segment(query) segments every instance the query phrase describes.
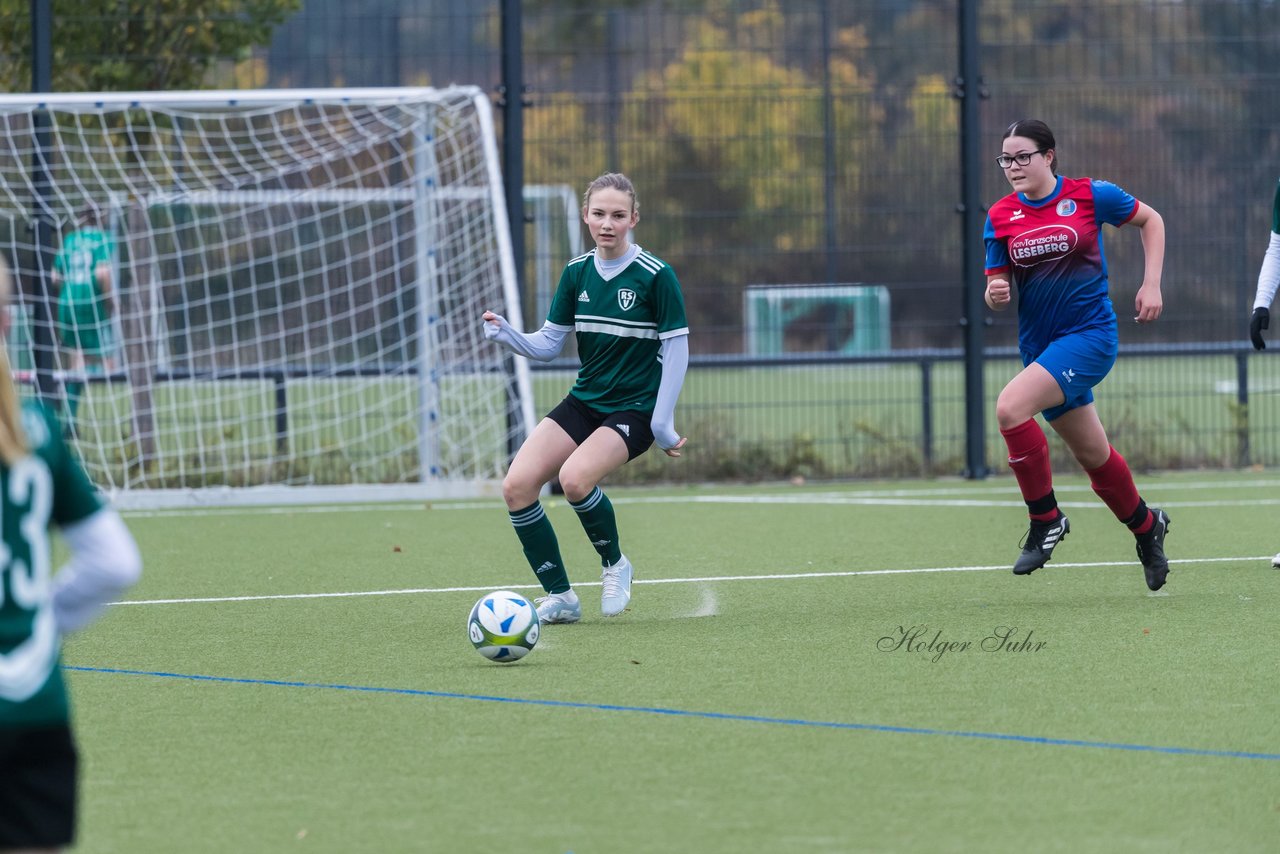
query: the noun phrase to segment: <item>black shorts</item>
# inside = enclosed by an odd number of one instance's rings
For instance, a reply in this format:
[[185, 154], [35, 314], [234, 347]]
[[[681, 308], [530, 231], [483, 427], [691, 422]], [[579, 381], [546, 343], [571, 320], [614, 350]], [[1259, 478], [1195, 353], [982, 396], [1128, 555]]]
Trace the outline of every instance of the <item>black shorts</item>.
[[623, 438], [628, 450], [628, 460], [632, 460], [644, 453], [653, 443], [654, 439], [650, 425], [651, 417], [650, 413], [634, 410], [605, 413], [597, 412], [572, 395], [568, 395], [546, 416], [563, 428], [576, 444], [580, 445], [597, 429], [603, 426], [614, 430]]
[[58, 848], [70, 846], [74, 840], [78, 757], [69, 725], [0, 730], [0, 828], [0, 850]]

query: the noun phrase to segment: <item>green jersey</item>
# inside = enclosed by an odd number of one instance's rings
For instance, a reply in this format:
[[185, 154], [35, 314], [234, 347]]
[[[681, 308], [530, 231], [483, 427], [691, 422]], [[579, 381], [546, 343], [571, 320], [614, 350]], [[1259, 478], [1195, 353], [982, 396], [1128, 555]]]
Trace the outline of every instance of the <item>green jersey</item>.
[[597, 412], [607, 413], [626, 410], [653, 412], [661, 379], [660, 347], [662, 339], [689, 334], [680, 286], [672, 268], [658, 258], [635, 245], [630, 262], [612, 271], [601, 265], [594, 249], [567, 263], [548, 312], [548, 323], [575, 331], [581, 365], [578, 377], [570, 393]]
[[65, 346], [96, 354], [111, 350], [106, 298], [98, 284], [96, 272], [100, 264], [112, 265], [115, 253], [115, 239], [108, 233], [99, 228], [87, 227], [68, 234], [55, 258], [55, 268], [62, 280], [59, 298], [59, 318], [61, 338]]
[[69, 717], [67, 696], [59, 664], [60, 638], [54, 624], [52, 572], [49, 525], [63, 526], [87, 518], [103, 506], [95, 490], [61, 438], [61, 430], [54, 419], [35, 402], [23, 406], [22, 421], [31, 451], [12, 467], [0, 465], [0, 650], [0, 728], [65, 723]]

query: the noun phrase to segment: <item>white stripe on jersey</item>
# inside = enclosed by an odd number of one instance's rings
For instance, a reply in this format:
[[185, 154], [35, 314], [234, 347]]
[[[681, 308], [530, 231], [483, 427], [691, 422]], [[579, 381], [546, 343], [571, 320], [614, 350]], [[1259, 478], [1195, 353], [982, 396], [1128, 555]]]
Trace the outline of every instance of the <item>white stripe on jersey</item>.
[[597, 316], [582, 314], [576, 314], [576, 320], [580, 326], [581, 321], [600, 321], [613, 324], [639, 328], [647, 328], [656, 329], [657, 324], [653, 321], [635, 321], [604, 316]]
[[570, 260], [566, 265], [566, 267], [572, 266], [584, 261], [593, 256], [595, 250], [591, 250], [584, 254]]
[[658, 333], [651, 323], [648, 328], [639, 328], [623, 326], [615, 323], [586, 323], [579, 321], [576, 325], [576, 332], [581, 333], [586, 332], [612, 335], [616, 337], [629, 338], [640, 338], [658, 340]]
[[666, 264], [647, 251], [642, 251], [637, 257], [636, 261], [650, 271], [657, 274]]

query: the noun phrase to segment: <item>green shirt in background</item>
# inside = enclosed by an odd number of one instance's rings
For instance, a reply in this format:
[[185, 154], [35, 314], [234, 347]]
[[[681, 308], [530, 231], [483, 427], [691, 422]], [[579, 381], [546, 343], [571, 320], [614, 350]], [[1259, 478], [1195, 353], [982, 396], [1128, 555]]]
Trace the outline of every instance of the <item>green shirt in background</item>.
[[54, 262], [62, 281], [59, 296], [59, 337], [64, 346], [95, 356], [111, 351], [110, 321], [107, 301], [97, 282], [96, 271], [100, 264], [112, 265], [115, 253], [115, 240], [108, 232], [95, 227], [87, 227], [72, 232], [66, 236]]

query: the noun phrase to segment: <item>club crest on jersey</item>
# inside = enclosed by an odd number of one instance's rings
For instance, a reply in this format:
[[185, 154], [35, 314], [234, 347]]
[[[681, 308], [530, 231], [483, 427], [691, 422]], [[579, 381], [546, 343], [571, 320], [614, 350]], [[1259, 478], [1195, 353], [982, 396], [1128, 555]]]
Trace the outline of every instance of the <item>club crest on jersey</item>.
[[636, 302], [637, 295], [634, 290], [624, 288], [619, 290], [617, 294], [618, 301], [621, 309], [625, 311], [630, 309]]
[[1078, 233], [1072, 228], [1066, 225], [1053, 225], [1030, 229], [1008, 239], [1008, 250], [1010, 258], [1018, 267], [1029, 267], [1048, 261], [1058, 260], [1073, 252], [1079, 241]]
[[1070, 216], [1077, 211], [1077, 205], [1075, 201], [1070, 199], [1065, 199], [1058, 202], [1056, 209], [1056, 213], [1060, 216]]

